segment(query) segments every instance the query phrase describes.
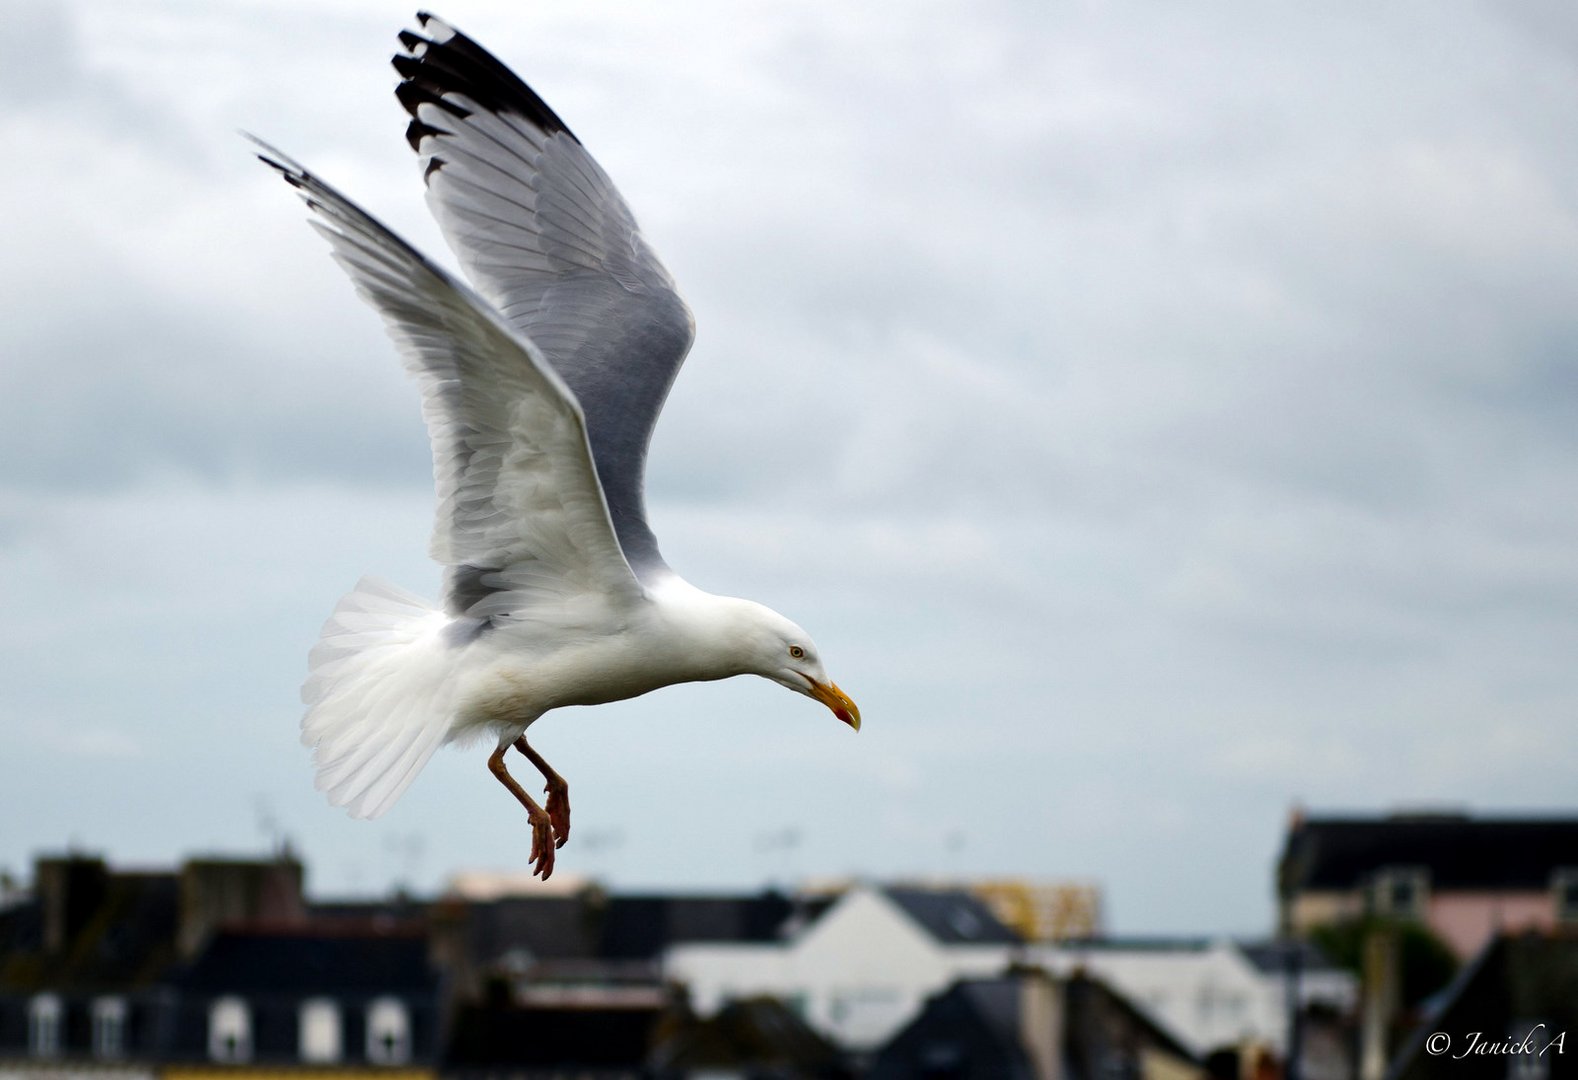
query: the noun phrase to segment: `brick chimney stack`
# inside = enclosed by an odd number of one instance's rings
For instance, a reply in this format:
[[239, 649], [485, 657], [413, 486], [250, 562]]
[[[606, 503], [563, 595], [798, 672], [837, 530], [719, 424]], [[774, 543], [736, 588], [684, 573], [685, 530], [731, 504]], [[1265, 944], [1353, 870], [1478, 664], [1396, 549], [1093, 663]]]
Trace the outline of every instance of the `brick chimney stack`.
[[69, 854], [62, 857], [42, 857], [35, 862], [35, 888], [42, 908], [44, 947], [47, 954], [63, 952], [103, 903], [107, 892], [109, 875], [105, 862], [98, 857]]
[[180, 872], [180, 924], [177, 943], [182, 957], [194, 957], [217, 929], [234, 924], [294, 925], [306, 921], [302, 864], [287, 851], [271, 861], [210, 858], [188, 860]]

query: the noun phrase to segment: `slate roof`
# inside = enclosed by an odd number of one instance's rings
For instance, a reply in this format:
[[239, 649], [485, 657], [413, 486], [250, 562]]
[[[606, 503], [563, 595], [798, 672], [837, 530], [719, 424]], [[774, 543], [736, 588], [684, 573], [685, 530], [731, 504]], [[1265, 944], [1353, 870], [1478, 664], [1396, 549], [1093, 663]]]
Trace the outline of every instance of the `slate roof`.
[[651, 1057], [652, 1067], [663, 1075], [673, 1069], [687, 1074], [711, 1070], [741, 1070], [750, 1075], [762, 1074], [802, 1077], [842, 1077], [848, 1074], [838, 1049], [814, 1030], [783, 1003], [773, 998], [760, 997], [732, 1001], [714, 1016], [704, 1020], [688, 1016], [660, 1039]]
[[469, 933], [473, 955], [486, 965], [516, 952], [535, 962], [598, 961], [617, 963], [655, 962], [666, 948], [680, 942], [763, 942], [777, 940], [783, 928], [799, 909], [795, 901], [779, 893], [770, 891], [752, 895], [631, 895], [608, 897], [597, 894], [535, 898], [511, 898], [468, 905]]
[[1006, 977], [961, 981], [928, 1000], [920, 1014], [879, 1050], [867, 1074], [869, 1080], [901, 1080], [928, 1075], [999, 1080], [1034, 1080], [1034, 1072], [1020, 1036], [1019, 1023], [1020, 987], [1016, 978]]
[[553, 1007], [513, 1005], [493, 1002], [464, 1005], [456, 1011], [445, 1059], [445, 1075], [533, 1075], [540, 1070], [574, 1074], [603, 1075], [595, 1070], [618, 1070], [620, 1075], [634, 1075], [643, 1067], [664, 1010], [648, 1005], [629, 1007]]
[[1291, 943], [1273, 939], [1269, 940], [1235, 942], [1235, 946], [1256, 969], [1264, 974], [1280, 976], [1286, 972], [1290, 945], [1296, 950], [1299, 970], [1305, 973], [1336, 971], [1340, 970], [1314, 943], [1304, 940], [1297, 940]]
[[1163, 1052], [1184, 1063], [1195, 1063], [1195, 1056], [1178, 1039], [1139, 1009], [1126, 997], [1099, 980], [1078, 974], [1065, 982], [1064, 1047], [1065, 1076], [1095, 1078], [1138, 1073], [1140, 1050], [1146, 1048]]
[[[1519, 1073], [1518, 1064], [1534, 1065], [1527, 1075], [1572, 1076], [1573, 1041], [1578, 1038], [1578, 936], [1571, 934], [1547, 936], [1531, 933], [1496, 937], [1454, 981], [1438, 1011], [1426, 1019], [1403, 1046], [1388, 1072], [1388, 1080], [1421, 1080], [1448, 1075], [1465, 1080], [1500, 1080]], [[1471, 1032], [1483, 1033], [1484, 1040], [1519, 1040], [1537, 1024], [1544, 1023], [1530, 1044], [1547, 1052], [1522, 1061], [1502, 1054], [1469, 1054]], [[1453, 1040], [1444, 1057], [1429, 1054], [1425, 1037], [1444, 1031]], [[1566, 1033], [1559, 1052], [1550, 1043]], [[1549, 1073], [1537, 1068], [1543, 1062]]]
[[776, 940], [778, 931], [795, 910], [793, 901], [779, 893], [767, 892], [753, 896], [735, 897], [683, 896], [623, 896], [610, 899], [600, 918], [599, 954], [609, 960], [654, 959], [669, 945], [680, 942], [763, 942]]
[[1578, 818], [1471, 818], [1453, 815], [1397, 816], [1381, 818], [1310, 818], [1289, 832], [1280, 867], [1283, 894], [1304, 890], [1349, 890], [1363, 886], [1368, 876], [1387, 867], [1425, 867], [1429, 872], [1431, 889], [1546, 890], [1552, 885], [1552, 871], [1559, 867], [1578, 868]]
[[962, 890], [936, 890], [899, 887], [888, 887], [882, 892], [934, 938], [943, 944], [1020, 944], [1022, 939], [1013, 931], [1002, 924], [982, 901]]
[[197, 959], [171, 981], [181, 990], [201, 994], [227, 993], [297, 995], [324, 994], [366, 995], [431, 993], [437, 983], [437, 976], [427, 963], [427, 940], [417, 933], [327, 933], [307, 931], [264, 931], [236, 930], [217, 933]]
[[[868, 1075], [871, 1080], [906, 1080], [915, 1076], [939, 1075], [980, 1080], [1031, 1080], [1036, 1075], [1024, 1042], [1026, 980], [1046, 977], [1035, 972], [1013, 972], [996, 978], [961, 980], [928, 1000], [922, 1012], [879, 1051]], [[1058, 1031], [1061, 1041], [1055, 1049], [1062, 1062], [1064, 1076], [1078, 1080], [1137, 1075], [1143, 1050], [1159, 1050], [1188, 1065], [1195, 1059], [1181, 1043], [1100, 981], [1079, 975], [1061, 983], [1063, 1007]]]
[[417, 927], [426, 924], [433, 903], [404, 895], [399, 895], [385, 899], [363, 900], [337, 900], [309, 902], [306, 907], [306, 916], [315, 926], [349, 928], [355, 927], [388, 929]]
[[532, 960], [588, 959], [596, 956], [595, 927], [587, 901], [579, 896], [532, 898], [506, 898], [493, 901], [453, 904], [467, 919], [471, 953], [482, 964], [492, 964], [512, 953], [523, 953]]

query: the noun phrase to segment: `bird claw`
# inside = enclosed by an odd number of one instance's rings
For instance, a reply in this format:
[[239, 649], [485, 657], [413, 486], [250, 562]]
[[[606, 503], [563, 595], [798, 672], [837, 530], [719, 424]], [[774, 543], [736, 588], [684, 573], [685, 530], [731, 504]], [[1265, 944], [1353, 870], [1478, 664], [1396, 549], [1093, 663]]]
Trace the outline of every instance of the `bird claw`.
[[529, 860], [533, 865], [533, 876], [540, 876], [544, 882], [550, 877], [554, 867], [556, 845], [554, 841], [554, 831], [548, 814], [540, 811], [529, 815], [529, 819], [532, 832], [532, 841]]
[[567, 785], [561, 780], [556, 784], [550, 781], [544, 790], [547, 794], [546, 809], [556, 840], [555, 846], [562, 848], [567, 841], [570, 829], [570, 808]]

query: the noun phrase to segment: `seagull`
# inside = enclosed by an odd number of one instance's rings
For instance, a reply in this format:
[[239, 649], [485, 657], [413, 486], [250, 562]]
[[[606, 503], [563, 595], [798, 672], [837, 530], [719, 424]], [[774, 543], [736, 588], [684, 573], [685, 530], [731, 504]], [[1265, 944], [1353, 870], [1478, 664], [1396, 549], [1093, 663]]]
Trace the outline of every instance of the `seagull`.
[[[526, 740], [527, 729], [549, 710], [629, 699], [672, 684], [756, 674], [821, 703], [858, 732], [860, 709], [831, 679], [807, 631], [761, 603], [703, 592], [669, 569], [645, 516], [644, 471], [651, 430], [694, 337], [693, 317], [610, 179], [554, 111], [505, 65], [469, 38], [428, 13], [417, 14], [418, 28], [400, 32], [398, 99], [410, 116], [406, 136], [420, 160], [428, 204], [471, 286], [437, 266], [308, 169], [258, 139], [259, 157], [296, 190], [361, 296], [379, 312], [419, 392], [432, 450], [438, 504], [429, 553], [444, 569], [443, 597], [438, 605], [374, 577], [364, 578], [337, 605], [310, 654], [301, 741], [313, 750], [317, 788], [355, 817], [377, 818], [401, 796], [440, 745], [492, 741], [489, 769], [529, 815], [532, 873], [546, 881], [571, 830], [568, 784]], [[529, 795], [505, 765], [514, 746], [545, 779], [545, 806]]]

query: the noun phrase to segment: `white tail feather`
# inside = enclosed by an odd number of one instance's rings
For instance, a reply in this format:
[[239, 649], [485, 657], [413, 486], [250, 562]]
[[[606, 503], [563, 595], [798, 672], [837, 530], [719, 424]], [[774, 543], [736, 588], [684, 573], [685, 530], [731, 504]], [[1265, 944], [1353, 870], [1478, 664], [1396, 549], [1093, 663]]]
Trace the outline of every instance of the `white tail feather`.
[[445, 633], [454, 620], [419, 597], [381, 581], [365, 577], [337, 604], [309, 658], [310, 674], [301, 691], [308, 709], [302, 720], [302, 743], [314, 749], [317, 788], [355, 817], [374, 818], [386, 811], [403, 793], [448, 734], [451, 708], [448, 679], [453, 666], [451, 635]]

